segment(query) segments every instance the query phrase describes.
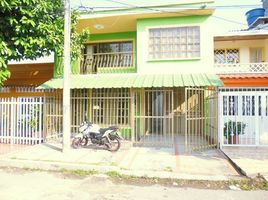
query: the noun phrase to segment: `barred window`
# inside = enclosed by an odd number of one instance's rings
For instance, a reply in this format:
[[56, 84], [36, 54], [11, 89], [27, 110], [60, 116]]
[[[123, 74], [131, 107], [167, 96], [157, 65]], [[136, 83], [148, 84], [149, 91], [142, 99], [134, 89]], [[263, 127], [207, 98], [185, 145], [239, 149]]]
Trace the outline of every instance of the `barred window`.
[[223, 99], [223, 115], [228, 116], [226, 115], [231, 116], [237, 116], [238, 114], [238, 96], [224, 96]]
[[214, 62], [219, 64], [232, 63], [239, 63], [239, 49], [215, 49], [214, 52]]
[[200, 57], [200, 27], [196, 26], [189, 27], [183, 27], [161, 28], [153, 28], [149, 29], [149, 59], [166, 59], [173, 58], [171, 59], [178, 58], [189, 58]]

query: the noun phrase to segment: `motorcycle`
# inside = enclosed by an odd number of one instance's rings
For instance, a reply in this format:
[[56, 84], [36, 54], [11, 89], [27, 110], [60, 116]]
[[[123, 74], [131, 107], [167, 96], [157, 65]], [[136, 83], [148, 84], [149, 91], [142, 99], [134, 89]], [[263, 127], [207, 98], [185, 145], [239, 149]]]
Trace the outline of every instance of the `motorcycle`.
[[94, 124], [88, 121], [84, 121], [80, 126], [79, 129], [79, 133], [73, 138], [72, 143], [72, 147], [74, 148], [78, 148], [82, 146], [87, 146], [90, 140], [92, 144], [100, 145], [98, 146], [104, 146], [110, 151], [114, 152], [118, 150], [120, 150], [119, 149], [121, 145], [120, 140], [124, 139], [120, 136], [119, 131], [119, 127], [115, 126], [111, 126], [107, 128], [101, 128], [96, 124]]

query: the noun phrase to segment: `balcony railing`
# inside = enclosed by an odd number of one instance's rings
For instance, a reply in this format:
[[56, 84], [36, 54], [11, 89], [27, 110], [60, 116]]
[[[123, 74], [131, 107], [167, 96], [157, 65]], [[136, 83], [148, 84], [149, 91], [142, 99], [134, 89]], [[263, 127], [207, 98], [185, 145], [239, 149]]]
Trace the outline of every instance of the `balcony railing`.
[[259, 63], [240, 63], [230, 64], [232, 63], [226, 64], [214, 64], [215, 70], [217, 74], [227, 74], [244, 73], [268, 73], [268, 62], [263, 62]]
[[80, 74], [85, 74], [106, 73], [120, 73], [135, 72], [135, 64], [134, 53], [132, 52], [114, 52], [112, 53], [104, 53], [86, 54], [84, 55], [82, 60], [81, 61], [80, 70]]

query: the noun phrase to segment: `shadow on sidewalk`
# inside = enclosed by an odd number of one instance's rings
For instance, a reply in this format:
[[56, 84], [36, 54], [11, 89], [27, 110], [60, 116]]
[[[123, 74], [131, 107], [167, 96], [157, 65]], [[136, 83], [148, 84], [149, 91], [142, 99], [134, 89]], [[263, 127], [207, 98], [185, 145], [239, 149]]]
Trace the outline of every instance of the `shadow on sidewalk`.
[[62, 152], [62, 148], [61, 148], [57, 146], [51, 145], [53, 144], [43, 143], [42, 145], [50, 148], [57, 151]]

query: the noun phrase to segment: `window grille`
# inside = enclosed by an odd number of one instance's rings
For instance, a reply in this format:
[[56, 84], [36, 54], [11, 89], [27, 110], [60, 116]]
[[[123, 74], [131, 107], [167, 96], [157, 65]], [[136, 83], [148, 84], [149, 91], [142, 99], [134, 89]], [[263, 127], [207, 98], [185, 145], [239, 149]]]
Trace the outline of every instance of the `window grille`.
[[214, 51], [214, 62], [219, 64], [232, 63], [238, 63], [240, 62], [239, 57], [239, 49], [217, 49], [215, 50]]

